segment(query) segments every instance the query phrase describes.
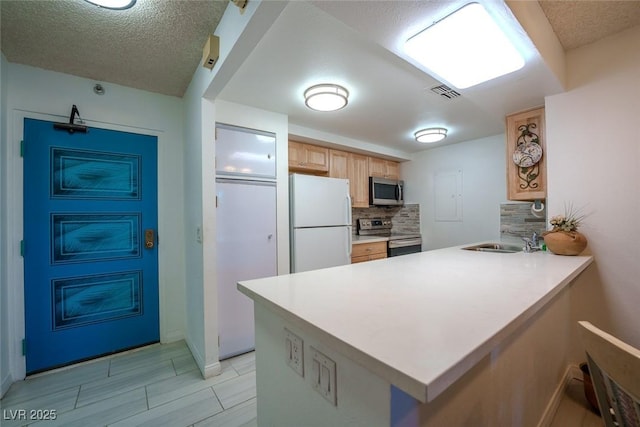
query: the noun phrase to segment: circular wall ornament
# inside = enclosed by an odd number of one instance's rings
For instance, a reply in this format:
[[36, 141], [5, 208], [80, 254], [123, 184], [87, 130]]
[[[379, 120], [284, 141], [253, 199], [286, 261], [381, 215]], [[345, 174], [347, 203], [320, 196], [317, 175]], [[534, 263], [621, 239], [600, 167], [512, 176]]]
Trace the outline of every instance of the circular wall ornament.
[[541, 160], [543, 151], [541, 146], [534, 142], [528, 142], [530, 143], [523, 144], [517, 147], [513, 153], [512, 158], [515, 164], [521, 167], [530, 167], [535, 165]]

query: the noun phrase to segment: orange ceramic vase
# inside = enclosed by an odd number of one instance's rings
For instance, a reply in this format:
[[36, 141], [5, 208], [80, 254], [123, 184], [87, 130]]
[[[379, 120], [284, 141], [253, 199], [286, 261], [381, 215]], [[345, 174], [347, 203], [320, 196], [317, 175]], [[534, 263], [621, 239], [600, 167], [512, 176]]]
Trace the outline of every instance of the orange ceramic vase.
[[578, 255], [587, 247], [587, 240], [584, 235], [576, 231], [569, 232], [561, 231], [549, 231], [542, 236], [547, 247], [552, 253], [559, 255], [569, 255], [571, 256]]

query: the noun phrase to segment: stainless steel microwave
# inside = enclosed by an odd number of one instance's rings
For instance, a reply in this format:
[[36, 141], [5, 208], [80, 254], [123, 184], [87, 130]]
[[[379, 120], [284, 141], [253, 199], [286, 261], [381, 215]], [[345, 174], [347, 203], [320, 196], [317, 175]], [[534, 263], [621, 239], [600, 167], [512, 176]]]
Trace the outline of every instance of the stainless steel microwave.
[[396, 206], [404, 204], [404, 182], [399, 180], [392, 180], [375, 177], [369, 177], [369, 183], [370, 205]]

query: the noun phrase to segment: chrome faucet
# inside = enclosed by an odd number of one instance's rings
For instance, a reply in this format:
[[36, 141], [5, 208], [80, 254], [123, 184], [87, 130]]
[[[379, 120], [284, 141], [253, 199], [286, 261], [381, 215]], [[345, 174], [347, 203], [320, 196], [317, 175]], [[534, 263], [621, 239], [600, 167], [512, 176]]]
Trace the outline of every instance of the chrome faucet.
[[533, 231], [532, 238], [522, 237], [522, 239], [525, 243], [523, 250], [526, 253], [528, 253], [539, 250], [539, 238], [537, 233]]

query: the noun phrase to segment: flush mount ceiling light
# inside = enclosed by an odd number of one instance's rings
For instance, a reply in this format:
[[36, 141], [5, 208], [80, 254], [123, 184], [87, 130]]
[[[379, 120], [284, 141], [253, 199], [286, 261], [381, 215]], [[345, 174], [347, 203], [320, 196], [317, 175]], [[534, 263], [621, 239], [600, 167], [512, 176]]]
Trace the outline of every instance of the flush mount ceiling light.
[[306, 106], [314, 110], [321, 111], [335, 111], [343, 108], [347, 105], [349, 93], [344, 87], [334, 84], [320, 84], [308, 88], [304, 93], [305, 102]]
[[414, 135], [417, 142], [426, 143], [432, 143], [440, 141], [444, 139], [447, 135], [447, 129], [443, 128], [428, 128], [417, 131]]
[[470, 3], [409, 39], [405, 44], [406, 53], [428, 69], [457, 87], [464, 89], [520, 69], [524, 66], [524, 59], [486, 10], [479, 3]]
[[122, 10], [130, 8], [136, 3], [136, 0], [84, 0], [90, 3], [96, 5], [103, 8], [117, 10]]

